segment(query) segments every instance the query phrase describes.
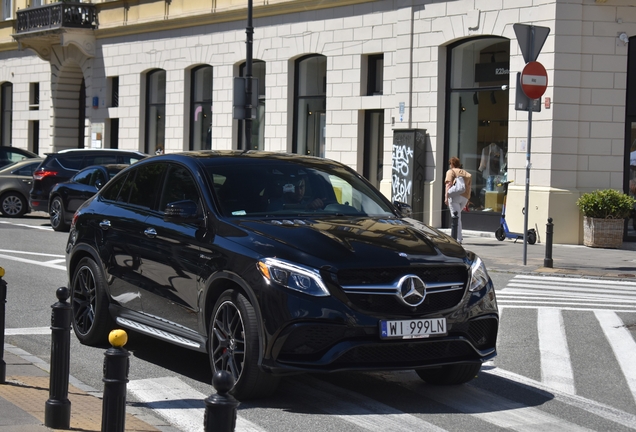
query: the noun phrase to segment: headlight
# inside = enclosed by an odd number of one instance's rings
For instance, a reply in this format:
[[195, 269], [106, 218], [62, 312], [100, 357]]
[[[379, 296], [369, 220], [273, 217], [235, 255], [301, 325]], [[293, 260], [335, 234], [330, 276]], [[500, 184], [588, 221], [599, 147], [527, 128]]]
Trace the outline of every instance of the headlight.
[[317, 269], [306, 267], [279, 259], [273, 258], [265, 258], [258, 261], [257, 266], [259, 270], [268, 282], [275, 283], [306, 294], [314, 296], [329, 296], [330, 294], [322, 280], [320, 275]]
[[487, 271], [483, 262], [479, 257], [475, 256], [475, 258], [471, 266], [470, 270], [470, 274], [469, 291], [473, 292], [479, 290], [485, 286], [489, 282], [489, 277]]

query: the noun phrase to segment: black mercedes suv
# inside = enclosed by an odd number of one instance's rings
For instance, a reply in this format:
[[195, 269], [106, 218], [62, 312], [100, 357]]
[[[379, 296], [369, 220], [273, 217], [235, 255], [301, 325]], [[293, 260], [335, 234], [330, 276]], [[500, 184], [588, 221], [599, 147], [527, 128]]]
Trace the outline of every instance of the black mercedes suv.
[[272, 394], [280, 375], [302, 372], [389, 370], [415, 370], [422, 379], [433, 384], [460, 384], [475, 378], [483, 362], [495, 357], [499, 315], [493, 285], [482, 260], [446, 235], [402, 214], [408, 206], [393, 204], [356, 172], [338, 162], [305, 156], [246, 151], [201, 151], [148, 157], [121, 172], [75, 212], [66, 249], [74, 332], [83, 344], [103, 346], [111, 329], [125, 328], [208, 354], [214, 371], [228, 370], [236, 379], [232, 394], [243, 400]]
[[119, 164], [125, 164], [129, 165], [149, 156], [141, 152], [129, 150], [109, 149], [69, 149], [47, 154], [45, 159], [33, 175], [33, 184], [30, 192], [29, 203], [32, 210], [37, 211], [49, 212], [49, 194], [52, 187], [58, 183], [66, 181], [82, 169], [92, 165]]

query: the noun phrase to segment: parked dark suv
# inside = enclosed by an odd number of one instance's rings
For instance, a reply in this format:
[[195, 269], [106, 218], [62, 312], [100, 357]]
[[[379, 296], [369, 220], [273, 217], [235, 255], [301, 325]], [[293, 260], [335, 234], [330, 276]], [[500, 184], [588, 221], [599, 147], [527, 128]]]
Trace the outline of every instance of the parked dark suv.
[[119, 326], [209, 354], [213, 371], [228, 370], [236, 380], [232, 393], [239, 399], [261, 397], [274, 392], [279, 376], [286, 373], [382, 370], [415, 370], [422, 379], [433, 384], [460, 384], [475, 378], [483, 362], [495, 356], [499, 317], [494, 288], [482, 260], [443, 233], [404, 215], [355, 171], [335, 161], [310, 157], [259, 152], [203, 151], [153, 156], [123, 170], [75, 212], [66, 249], [74, 332], [83, 344], [104, 346], [111, 329]]
[[49, 212], [49, 194], [52, 187], [56, 184], [67, 180], [82, 169], [91, 165], [122, 164], [129, 165], [144, 158], [149, 155], [136, 151], [113, 149], [70, 149], [48, 154], [40, 166], [33, 174], [33, 185], [31, 190], [29, 203], [32, 210], [37, 211]]

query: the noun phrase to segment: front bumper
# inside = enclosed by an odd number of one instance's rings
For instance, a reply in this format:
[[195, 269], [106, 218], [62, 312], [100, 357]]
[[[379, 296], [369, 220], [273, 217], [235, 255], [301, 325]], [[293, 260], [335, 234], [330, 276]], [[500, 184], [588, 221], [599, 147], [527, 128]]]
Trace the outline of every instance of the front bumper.
[[[276, 375], [298, 372], [328, 372], [352, 370], [399, 370], [425, 368], [460, 363], [481, 363], [496, 356], [496, 343], [499, 321], [494, 289], [491, 282], [478, 292], [467, 292], [456, 307], [416, 318], [446, 317], [448, 330], [445, 336], [419, 339], [380, 339], [379, 323], [381, 319], [396, 319], [395, 315], [371, 316], [348, 306], [333, 298], [311, 299], [306, 306], [299, 298], [287, 303], [301, 307], [295, 314], [303, 318], [286, 322], [268, 340], [261, 366]], [[276, 320], [264, 312], [265, 321], [271, 323]], [[340, 310], [335, 310], [334, 304], [341, 304]], [[322, 307], [316, 307], [316, 301], [323, 303]]]

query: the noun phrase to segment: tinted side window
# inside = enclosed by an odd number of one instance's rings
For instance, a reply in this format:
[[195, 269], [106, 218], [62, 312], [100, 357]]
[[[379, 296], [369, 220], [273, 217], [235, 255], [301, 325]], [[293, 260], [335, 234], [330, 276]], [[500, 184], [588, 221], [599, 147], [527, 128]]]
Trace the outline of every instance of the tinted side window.
[[74, 176], [74, 182], [82, 184], [89, 184], [89, 181], [92, 174], [97, 170], [95, 169], [88, 169], [90, 170], [86, 170], [79, 173]]
[[41, 164], [37, 163], [33, 163], [24, 166], [17, 170], [11, 172], [14, 174], [24, 176], [32, 176], [34, 171]]
[[117, 156], [113, 155], [105, 155], [99, 154], [101, 155], [96, 155], [86, 156], [84, 162], [84, 166], [97, 165], [101, 165], [108, 164], [117, 163]]
[[126, 182], [125, 187], [129, 185], [130, 191], [130, 195], [128, 203], [149, 208], [154, 209], [157, 203], [157, 197], [159, 193], [166, 168], [166, 164], [159, 163], [145, 165], [134, 171], [136, 172], [135, 182]]
[[129, 155], [125, 154], [120, 156], [120, 160], [121, 159], [119, 163], [128, 164], [133, 164], [138, 161], [142, 160], [142, 158], [136, 155]]
[[56, 160], [63, 168], [78, 171], [88, 165], [83, 165], [84, 156], [79, 155], [66, 155], [68, 156], [60, 157]]
[[96, 169], [92, 174], [89, 180], [89, 185], [91, 186], [95, 186], [99, 183], [100, 187], [101, 186], [107, 183], [108, 179], [107, 180], [106, 175], [102, 169]]
[[199, 198], [196, 185], [192, 176], [186, 168], [174, 165], [170, 167], [170, 168], [166, 181], [160, 204], [159, 210], [163, 211], [168, 203], [183, 200], [191, 200], [198, 204], [199, 204]]
[[130, 177], [134, 179], [134, 173], [131, 174], [125, 175], [116, 180], [112, 182], [108, 183], [104, 189], [102, 189], [102, 197], [107, 200], [118, 201], [125, 201], [123, 200], [117, 200], [122, 190], [123, 185], [127, 182], [127, 178]]

